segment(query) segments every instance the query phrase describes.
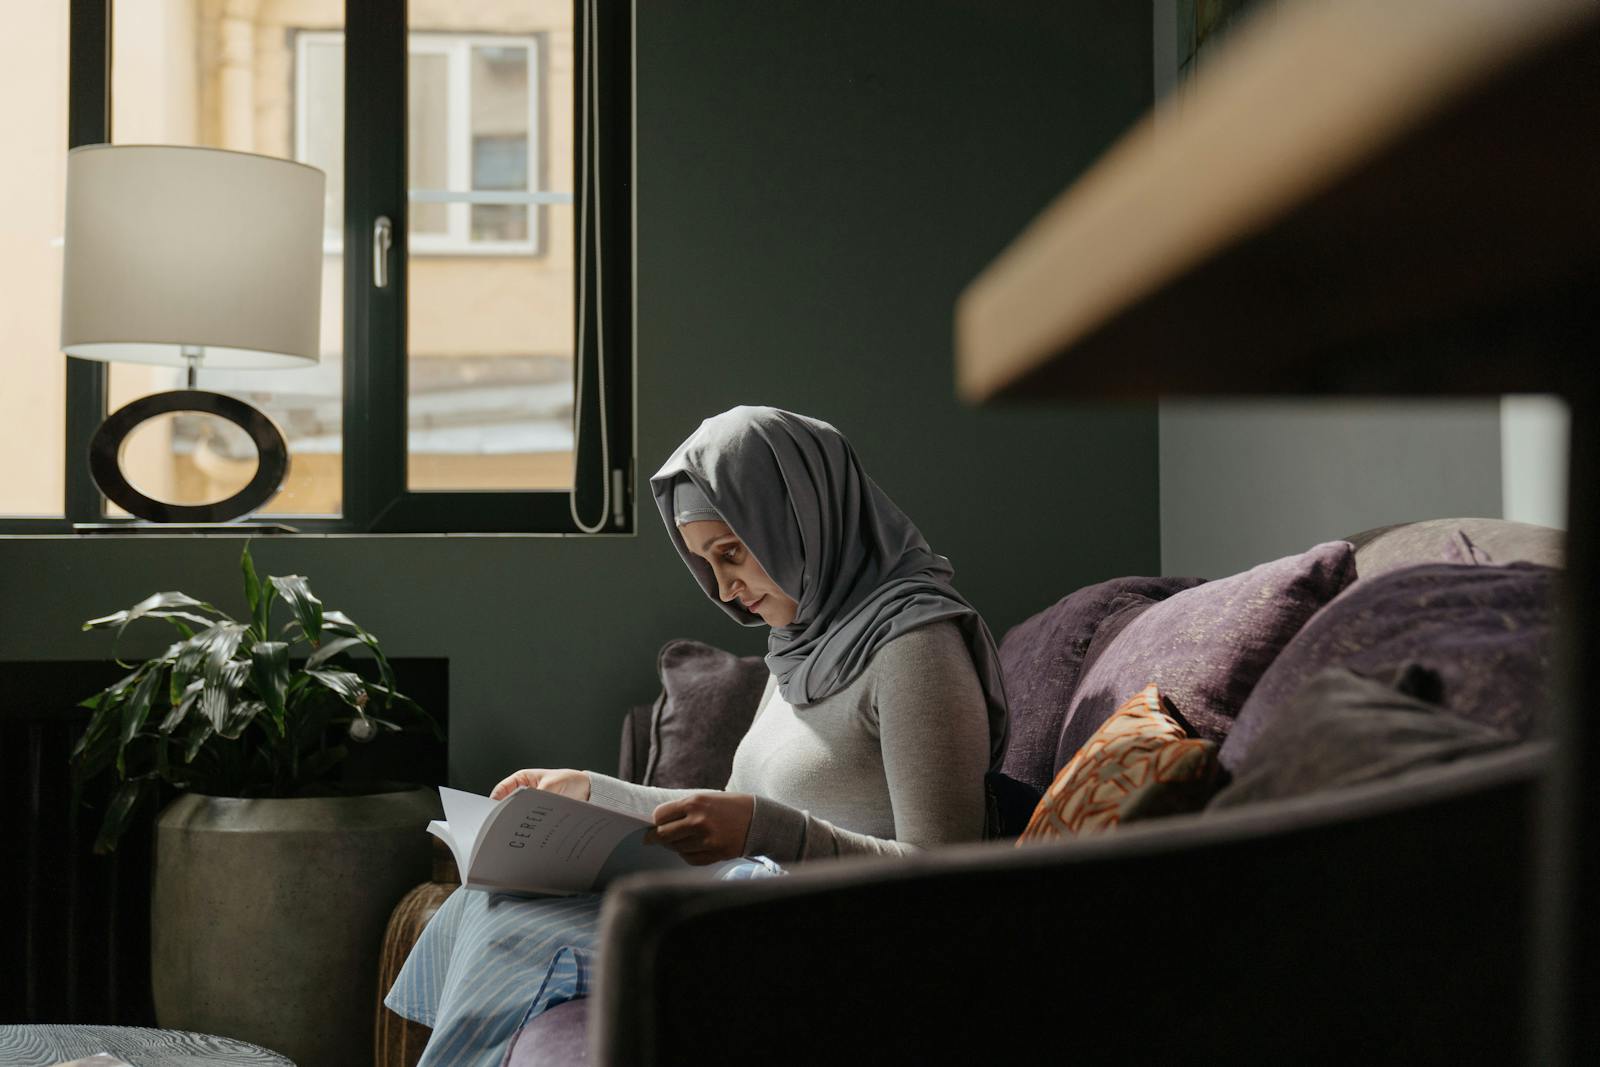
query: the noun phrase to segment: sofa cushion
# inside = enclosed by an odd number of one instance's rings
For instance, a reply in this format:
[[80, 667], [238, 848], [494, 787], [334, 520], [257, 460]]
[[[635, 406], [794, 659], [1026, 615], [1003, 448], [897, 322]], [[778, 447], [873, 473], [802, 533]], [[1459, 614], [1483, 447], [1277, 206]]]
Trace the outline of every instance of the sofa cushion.
[[1018, 846], [1073, 837], [1089, 832], [1109, 829], [1135, 819], [1199, 810], [1217, 787], [1216, 743], [1192, 738], [1173, 707], [1153, 683], [1125, 702], [1056, 776], [1017, 842]]
[[1529, 562], [1558, 567], [1564, 563], [1565, 532], [1547, 527], [1501, 519], [1479, 518], [1447, 518], [1405, 523], [1365, 531], [1348, 539], [1355, 545], [1357, 573], [1362, 580], [1410, 566], [1438, 562], [1507, 564], [1515, 562]]
[[1364, 677], [1342, 667], [1329, 668], [1313, 676], [1260, 732], [1229, 784], [1212, 799], [1209, 810], [1295, 796], [1397, 776], [1410, 770], [1449, 762], [1516, 743], [1511, 734], [1443, 711], [1428, 699], [1442, 692], [1437, 674], [1412, 662], [1401, 667], [1392, 681]]
[[[1348, 542], [1336, 541], [1177, 593], [1155, 604], [1124, 600], [1107, 632], [1110, 638], [1089, 651], [1092, 662], [1084, 671], [1068, 710], [1064, 736], [1089, 737], [1112, 713], [1125, 694], [1153, 681], [1161, 687], [1200, 737], [1222, 742], [1253, 687], [1285, 645], [1315, 612], [1345, 588], [1354, 578], [1353, 552]], [[1074, 754], [1063, 748], [1055, 757], [1062, 764]]]
[[667, 788], [722, 788], [727, 784], [736, 750], [754, 717], [769, 673], [761, 656], [741, 657], [694, 640], [676, 639], [664, 645], [658, 655], [658, 668], [664, 690], [656, 702], [651, 728], [648, 758], [642, 784]]
[[1230, 772], [1242, 766], [1257, 738], [1284, 710], [1311, 677], [1332, 666], [1343, 666], [1368, 677], [1389, 675], [1404, 663], [1415, 662], [1439, 674], [1443, 705], [1449, 712], [1520, 738], [1528, 737], [1543, 704], [1555, 649], [1552, 619], [1558, 570], [1526, 562], [1497, 566], [1440, 563], [1404, 568], [1359, 581], [1309, 622], [1259, 680], [1221, 752], [1222, 763]]
[[531, 1020], [520, 1029], [504, 1061], [504, 1067], [578, 1067], [589, 1062], [587, 1051], [587, 998], [568, 1001], [548, 1009]]
[[1010, 629], [999, 644], [999, 655], [1010, 711], [1010, 736], [1002, 771], [1011, 778], [1042, 792], [1061, 765], [1055, 761], [1062, 726], [1092, 637], [1111, 604], [1126, 595], [1139, 595], [1153, 602], [1202, 583], [1199, 578], [1121, 577], [1081, 588]]

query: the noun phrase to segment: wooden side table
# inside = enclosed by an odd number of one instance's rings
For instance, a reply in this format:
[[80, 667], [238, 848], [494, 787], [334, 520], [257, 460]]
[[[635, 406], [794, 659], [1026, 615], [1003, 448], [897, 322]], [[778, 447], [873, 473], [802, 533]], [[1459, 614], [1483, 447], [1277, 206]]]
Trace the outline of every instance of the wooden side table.
[[0, 1025], [0, 1062], [10, 1067], [42, 1067], [106, 1051], [138, 1067], [291, 1067], [292, 1061], [277, 1053], [253, 1044], [224, 1037], [182, 1031], [135, 1027], [61, 1024]]

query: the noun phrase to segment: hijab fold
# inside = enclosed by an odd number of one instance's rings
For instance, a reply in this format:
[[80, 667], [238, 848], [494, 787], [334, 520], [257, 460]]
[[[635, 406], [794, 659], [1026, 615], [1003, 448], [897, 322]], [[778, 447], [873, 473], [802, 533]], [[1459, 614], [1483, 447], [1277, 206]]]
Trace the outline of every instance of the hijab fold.
[[771, 629], [765, 661], [786, 701], [799, 708], [826, 699], [860, 677], [875, 651], [906, 632], [946, 619], [955, 621], [963, 634], [985, 695], [990, 727], [990, 769], [999, 768], [1007, 740], [1007, 706], [994, 638], [976, 609], [949, 584], [954, 572], [949, 560], [933, 552], [912, 522], [865, 473], [848, 441], [830, 424], [775, 408], [741, 406], [705, 420], [651, 478], [651, 488], [674, 545], [708, 597], [741, 625], [763, 625], [761, 618], [735, 602], [722, 602], [710, 564], [687, 548], [677, 524], [680, 511], [721, 516], [781, 590], [799, 605], [792, 624]]

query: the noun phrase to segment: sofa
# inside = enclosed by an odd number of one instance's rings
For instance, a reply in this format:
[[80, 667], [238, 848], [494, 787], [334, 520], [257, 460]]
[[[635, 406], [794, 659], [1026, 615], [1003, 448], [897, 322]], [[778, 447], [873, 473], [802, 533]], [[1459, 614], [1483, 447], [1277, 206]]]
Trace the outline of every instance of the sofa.
[[[1550, 755], [1539, 729], [1553, 652], [1555, 569], [1563, 565], [1561, 532], [1497, 519], [1440, 519], [1373, 529], [1312, 550], [1322, 593], [1309, 599], [1265, 661], [1224, 679], [1223, 716], [1185, 725], [1227, 749], [1249, 734], [1257, 757], [1231, 761], [1204, 807], [1027, 848], [999, 838], [904, 858], [810, 863], [777, 880], [712, 885], [684, 873], [635, 874], [610, 887], [603, 914], [601, 960], [592, 997], [554, 1006], [520, 1030], [506, 1061], [519, 1067], [579, 1064], [1069, 1062], [1444, 1063], [1517, 1060], [1523, 1038], [1538, 783]], [[990, 785], [995, 809], [1019, 786], [1030, 804], [1041, 772], [1060, 774], [1091, 725], [1069, 721], [1092, 703], [1083, 691], [1136, 636], [1143, 614], [1189, 590], [1221, 590], [1150, 646], [1173, 659], [1221, 618], [1273, 599], [1246, 583], [1134, 578], [1081, 589], [1006, 633], [1000, 643], [1014, 718], [1005, 778]], [[758, 695], [759, 661], [677, 643], [663, 649], [663, 696], [625, 718], [619, 767], [624, 778], [656, 784], [716, 786]], [[1454, 731], [1448, 744], [1381, 741], [1405, 758], [1314, 748], [1342, 735], [1305, 695], [1332, 684], [1400, 686], [1402, 675]], [[1130, 669], [1184, 682], [1170, 661], [1135, 660]], [[722, 656], [723, 669], [684, 672], [679, 660]], [[1277, 710], [1264, 729], [1251, 708], [1265, 700]]]

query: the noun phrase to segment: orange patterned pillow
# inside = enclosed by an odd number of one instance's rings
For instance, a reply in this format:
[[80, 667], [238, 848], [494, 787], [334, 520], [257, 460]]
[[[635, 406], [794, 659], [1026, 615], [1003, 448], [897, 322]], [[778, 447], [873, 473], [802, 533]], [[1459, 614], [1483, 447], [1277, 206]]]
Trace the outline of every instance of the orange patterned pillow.
[[1199, 810], [1220, 784], [1216, 743], [1189, 737], [1170, 702], [1153, 682], [1123, 704], [1058, 773], [1038, 804], [1017, 845], [1060, 839], [1109, 828], [1134, 819]]

